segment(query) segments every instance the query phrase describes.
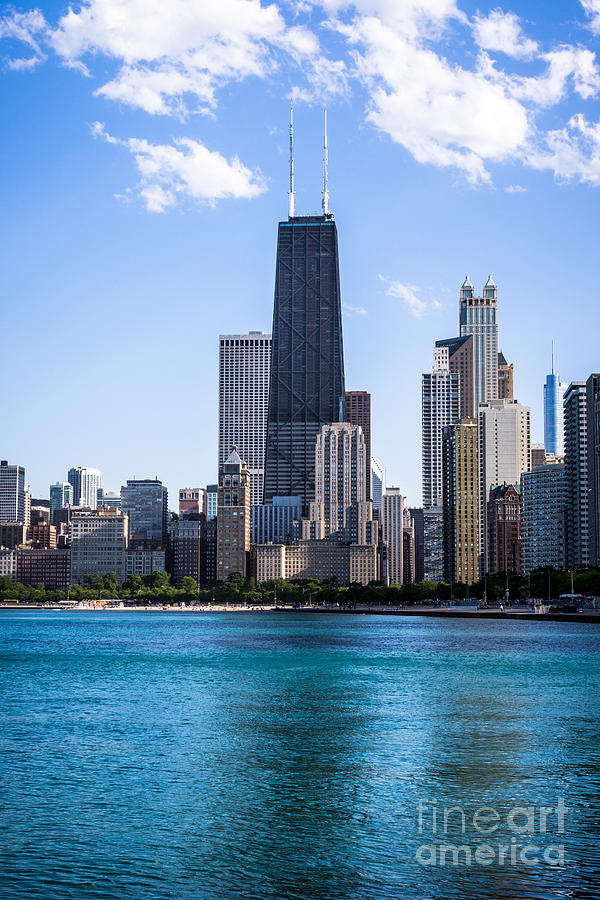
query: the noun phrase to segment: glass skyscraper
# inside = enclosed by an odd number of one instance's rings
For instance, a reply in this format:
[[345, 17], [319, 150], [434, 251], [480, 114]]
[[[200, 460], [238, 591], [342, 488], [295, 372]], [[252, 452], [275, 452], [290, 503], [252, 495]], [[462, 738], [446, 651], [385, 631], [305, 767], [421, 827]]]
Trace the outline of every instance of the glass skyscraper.
[[279, 223], [272, 337], [272, 347], [265, 469], [264, 503], [276, 496], [301, 496], [304, 514], [315, 497], [315, 442], [322, 426], [343, 420], [345, 391], [337, 229], [332, 214], [325, 212], [323, 216], [290, 217], [287, 221]]
[[561, 382], [559, 377], [554, 370], [554, 352], [552, 358], [552, 373], [547, 375], [544, 387], [544, 443], [546, 453], [557, 455], [564, 455], [564, 421], [563, 398], [564, 394], [567, 389], [567, 384]]

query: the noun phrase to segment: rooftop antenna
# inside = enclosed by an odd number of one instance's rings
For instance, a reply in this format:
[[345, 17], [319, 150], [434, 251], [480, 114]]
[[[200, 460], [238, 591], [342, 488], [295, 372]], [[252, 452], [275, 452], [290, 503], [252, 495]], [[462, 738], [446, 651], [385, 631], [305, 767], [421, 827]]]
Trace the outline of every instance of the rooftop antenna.
[[323, 168], [323, 198], [322, 202], [323, 214], [325, 216], [329, 215], [329, 202], [328, 179], [328, 155], [327, 132], [327, 108], [324, 111], [324, 145]]
[[294, 217], [295, 209], [294, 175], [293, 146], [293, 101], [290, 105], [290, 162], [288, 206], [288, 214], [290, 219]]
[[556, 374], [555, 373], [554, 356], [554, 342], [552, 339], [552, 375]]

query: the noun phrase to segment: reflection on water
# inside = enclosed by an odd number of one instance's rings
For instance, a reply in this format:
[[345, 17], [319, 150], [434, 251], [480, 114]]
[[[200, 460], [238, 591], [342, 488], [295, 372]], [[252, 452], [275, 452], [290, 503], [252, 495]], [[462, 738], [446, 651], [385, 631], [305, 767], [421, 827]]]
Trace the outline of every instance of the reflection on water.
[[[64, 898], [340, 898], [436, 899], [596, 897], [600, 866], [598, 845], [600, 630], [576, 624], [309, 616], [300, 613], [261, 615], [59, 614], [12, 612], [0, 615], [0, 688], [3, 700], [0, 801], [4, 810], [0, 876], [4, 896]], [[560, 838], [566, 854], [565, 866], [528, 865], [518, 859], [484, 865], [419, 865], [419, 847], [443, 844], [509, 846], [516, 836], [519, 846], [535, 841], [541, 852]], [[546, 834], [516, 835], [506, 821], [513, 807], [554, 807], [561, 796], [569, 809], [564, 834], [556, 835], [556, 815]], [[473, 827], [473, 814], [480, 806], [492, 807], [500, 822], [491, 837]], [[443, 807], [460, 807], [450, 815], [444, 832]]]

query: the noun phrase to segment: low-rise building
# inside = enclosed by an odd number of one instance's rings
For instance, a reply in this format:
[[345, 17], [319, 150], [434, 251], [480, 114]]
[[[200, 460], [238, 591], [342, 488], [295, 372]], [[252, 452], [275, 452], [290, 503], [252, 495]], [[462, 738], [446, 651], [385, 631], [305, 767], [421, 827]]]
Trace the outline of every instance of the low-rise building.
[[285, 580], [314, 578], [322, 580], [332, 577], [336, 577], [338, 584], [345, 585], [356, 582], [364, 585], [379, 579], [379, 554], [377, 544], [368, 545], [346, 544], [335, 541], [319, 540], [303, 540], [290, 544], [275, 544], [257, 545], [254, 549], [255, 556], [256, 578], [260, 582], [276, 578]]
[[47, 588], [57, 590], [66, 590], [70, 583], [71, 567], [71, 555], [70, 550], [62, 549], [49, 549], [21, 548], [16, 551], [16, 581], [23, 584], [33, 585], [44, 584]]
[[102, 507], [97, 510], [74, 512], [71, 517], [71, 561], [72, 565], [71, 576], [74, 583], [83, 581], [86, 575], [103, 575], [114, 572], [121, 584], [125, 579], [125, 552], [128, 546], [128, 516], [121, 511], [108, 507]]
[[13, 580], [16, 580], [16, 552], [11, 549], [6, 549], [0, 548], [0, 577], [7, 577]]
[[125, 577], [128, 578], [132, 575], [138, 575], [142, 576], [149, 575], [156, 571], [165, 571], [166, 567], [166, 554], [164, 549], [149, 549], [141, 547], [129, 547], [125, 552]]

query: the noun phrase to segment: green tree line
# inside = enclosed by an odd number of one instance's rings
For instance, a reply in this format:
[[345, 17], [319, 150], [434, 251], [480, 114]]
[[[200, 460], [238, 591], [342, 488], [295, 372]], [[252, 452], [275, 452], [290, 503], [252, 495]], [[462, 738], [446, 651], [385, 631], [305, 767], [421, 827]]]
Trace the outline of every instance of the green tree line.
[[[430, 581], [411, 584], [386, 586], [375, 582], [365, 585], [338, 586], [335, 579], [300, 579], [289, 582], [278, 580], [256, 583], [238, 574], [231, 574], [227, 581], [208, 588], [198, 588], [193, 578], [186, 577], [174, 585], [168, 572], [157, 571], [148, 576], [132, 575], [120, 586], [115, 573], [87, 576], [84, 584], [71, 585], [68, 599], [76, 601], [82, 600], [115, 599], [138, 604], [155, 603], [168, 604], [197, 602], [205, 604], [243, 604], [256, 605], [277, 603], [283, 605], [330, 604], [351, 605], [408, 605], [434, 601], [482, 599], [485, 591], [489, 602], [499, 601], [505, 597], [506, 579], [504, 575], [490, 576], [471, 586]], [[509, 599], [546, 598], [555, 598], [571, 591], [571, 573], [541, 568], [528, 577], [509, 576]], [[7, 577], [0, 577], [0, 600], [17, 600], [21, 602], [55, 602], [67, 599], [67, 591], [57, 591], [42, 584], [26, 585], [14, 582]], [[573, 591], [586, 595], [600, 596], [600, 569], [587, 568], [573, 572]]]

